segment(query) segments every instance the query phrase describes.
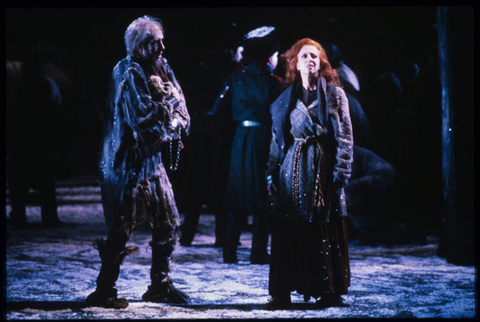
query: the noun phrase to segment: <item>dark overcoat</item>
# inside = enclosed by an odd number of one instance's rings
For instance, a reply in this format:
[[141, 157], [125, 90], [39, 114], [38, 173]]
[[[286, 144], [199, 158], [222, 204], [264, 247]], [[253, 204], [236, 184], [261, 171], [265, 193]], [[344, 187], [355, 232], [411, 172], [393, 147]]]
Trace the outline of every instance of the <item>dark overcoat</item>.
[[[227, 77], [222, 91], [214, 106], [214, 112], [225, 123], [232, 119], [237, 122], [230, 155], [230, 169], [227, 187], [223, 201], [223, 207], [233, 210], [264, 210], [267, 205], [267, 199], [266, 184], [264, 178], [268, 156], [268, 149], [271, 138], [271, 119], [269, 107], [279, 93], [280, 80], [272, 74], [272, 70], [266, 63], [252, 62], [243, 70], [234, 72]], [[253, 121], [259, 125], [248, 127], [242, 126], [242, 121]]]

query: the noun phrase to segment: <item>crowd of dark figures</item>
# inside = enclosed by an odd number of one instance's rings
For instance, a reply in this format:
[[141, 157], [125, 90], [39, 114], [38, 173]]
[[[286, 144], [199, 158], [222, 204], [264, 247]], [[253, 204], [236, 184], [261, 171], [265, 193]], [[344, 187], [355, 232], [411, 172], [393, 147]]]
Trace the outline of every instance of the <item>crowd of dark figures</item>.
[[[349, 54], [333, 42], [323, 44], [332, 67], [337, 71], [348, 100], [354, 139], [354, 153], [351, 177], [345, 190], [348, 213], [348, 239], [365, 245], [425, 243], [427, 235], [440, 235], [442, 224], [442, 203], [440, 157], [441, 149], [440, 86], [436, 65], [436, 49], [428, 47], [417, 53], [416, 60], [390, 62], [380, 59], [366, 60], [357, 66], [347, 66]], [[59, 45], [52, 43], [37, 43], [26, 53], [21, 61], [7, 61], [7, 174], [9, 197], [12, 210], [8, 215], [8, 223], [20, 227], [28, 222], [25, 211], [26, 205], [32, 203], [41, 205], [42, 224], [54, 228], [62, 225], [58, 218], [54, 181], [62, 177], [96, 173], [99, 137], [101, 130], [103, 97], [94, 91], [89, 79], [77, 79], [64, 49]], [[180, 245], [191, 246], [202, 213], [215, 214], [215, 247], [224, 247], [225, 241], [231, 239], [227, 232], [229, 215], [221, 205], [228, 182], [230, 163], [230, 152], [234, 138], [234, 124], [219, 122], [212, 112], [225, 80], [234, 70], [243, 69], [250, 63], [240, 57], [244, 32], [232, 27], [230, 37], [225, 37], [207, 52], [200, 63], [191, 69], [189, 79], [182, 86], [191, 118], [191, 133], [184, 140], [177, 171], [166, 168], [174, 189], [179, 211], [185, 214], [180, 230]], [[255, 214], [245, 213], [239, 222], [240, 230], [258, 230]], [[274, 72], [279, 78], [284, 76], [283, 57], [279, 52], [279, 62]], [[163, 160], [166, 165], [170, 164], [168, 146]], [[263, 258], [260, 263], [268, 263], [268, 258]], [[254, 217], [252, 224], [249, 215]]]

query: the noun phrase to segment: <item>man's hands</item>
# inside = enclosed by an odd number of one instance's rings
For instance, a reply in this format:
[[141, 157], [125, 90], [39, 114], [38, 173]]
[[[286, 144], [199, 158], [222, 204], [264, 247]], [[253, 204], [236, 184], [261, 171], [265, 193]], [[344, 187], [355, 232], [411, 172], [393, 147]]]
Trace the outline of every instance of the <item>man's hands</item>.
[[163, 144], [167, 142], [168, 142], [168, 140], [164, 138], [162, 138], [158, 140], [152, 145], [157, 146], [161, 145]]
[[160, 77], [156, 75], [151, 75], [148, 81], [149, 86], [153, 94], [158, 94], [164, 97], [168, 97], [172, 96], [179, 100], [180, 96], [178, 91], [172, 83], [173, 82], [163, 82], [161, 78]]
[[180, 100], [180, 96], [178, 91], [172, 84], [172, 89], [171, 93], [173, 97], [174, 97], [178, 100]]

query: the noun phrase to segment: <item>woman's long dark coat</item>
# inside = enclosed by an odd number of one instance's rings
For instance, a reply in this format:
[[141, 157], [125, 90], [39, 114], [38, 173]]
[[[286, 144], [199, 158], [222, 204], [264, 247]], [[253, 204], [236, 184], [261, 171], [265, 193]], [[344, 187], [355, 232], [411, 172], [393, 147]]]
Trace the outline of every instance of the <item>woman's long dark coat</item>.
[[306, 302], [312, 297], [316, 299], [326, 293], [347, 294], [350, 283], [350, 273], [346, 219], [347, 215], [344, 188], [351, 174], [351, 165], [353, 157], [353, 143], [352, 130], [347, 99], [342, 89], [320, 78], [317, 84], [317, 99], [308, 106], [299, 100], [300, 83], [295, 83], [286, 89], [271, 106], [271, 110], [273, 122], [271, 147], [267, 175], [271, 175], [278, 188], [278, 195], [273, 202], [272, 238], [270, 271], [269, 276], [269, 295], [288, 295], [292, 290], [304, 295]]
[[[326, 82], [325, 78], [319, 77], [317, 88], [317, 96], [321, 101], [321, 105], [326, 107], [318, 109], [318, 118], [322, 126], [327, 132], [327, 137], [331, 138], [331, 142], [327, 143], [327, 151], [334, 155], [334, 161], [332, 165], [332, 174], [323, 194], [329, 196], [326, 210], [322, 219], [328, 222], [332, 213], [345, 218], [347, 214], [344, 189], [351, 174], [351, 164], [353, 160], [353, 138], [347, 98], [342, 88]], [[278, 184], [280, 167], [288, 150], [293, 143], [293, 137], [290, 132], [290, 113], [295, 108], [298, 97], [297, 92], [301, 84], [295, 82], [285, 90], [271, 106], [272, 122], [272, 138], [268, 165], [267, 176], [271, 175], [274, 183]], [[303, 221], [312, 221], [313, 213], [309, 216], [302, 216], [297, 219]], [[286, 216], [274, 211], [272, 216]], [[292, 221], [294, 216], [286, 215]]]

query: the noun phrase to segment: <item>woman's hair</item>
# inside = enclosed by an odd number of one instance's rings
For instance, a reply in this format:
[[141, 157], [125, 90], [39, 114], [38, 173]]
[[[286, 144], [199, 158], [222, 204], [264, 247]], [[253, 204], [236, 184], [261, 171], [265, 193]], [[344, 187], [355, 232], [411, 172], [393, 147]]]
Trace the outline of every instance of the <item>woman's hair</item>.
[[332, 68], [329, 62], [325, 51], [321, 45], [317, 42], [309, 38], [305, 38], [298, 41], [286, 52], [282, 55], [285, 60], [285, 68], [286, 72], [284, 84], [286, 87], [298, 80], [301, 76], [297, 68], [298, 55], [302, 48], [307, 45], [311, 45], [317, 48], [320, 54], [320, 65], [319, 76], [323, 76], [327, 82], [332, 83], [338, 86], [341, 86], [339, 78], [337, 71]]
[[127, 54], [128, 56], [133, 57], [142, 58], [143, 54], [141, 50], [147, 42], [151, 40], [153, 36], [152, 33], [154, 29], [160, 29], [164, 33], [162, 25], [160, 20], [154, 17], [145, 15], [145, 16], [138, 18], [131, 23], [128, 27], [125, 33], [124, 38], [126, 46]]

